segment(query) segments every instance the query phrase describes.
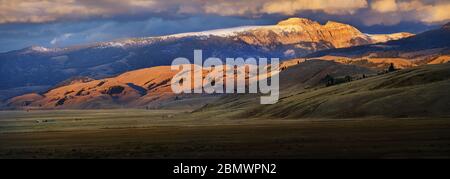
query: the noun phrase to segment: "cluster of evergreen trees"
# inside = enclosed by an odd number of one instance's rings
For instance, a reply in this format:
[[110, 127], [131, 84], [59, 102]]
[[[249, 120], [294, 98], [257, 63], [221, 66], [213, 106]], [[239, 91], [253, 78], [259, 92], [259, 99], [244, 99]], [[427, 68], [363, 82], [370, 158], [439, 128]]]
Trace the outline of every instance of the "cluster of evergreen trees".
[[[348, 76], [348, 75], [344, 77], [336, 78], [328, 74], [323, 78], [322, 82], [323, 81], [326, 85], [326, 86], [330, 86], [339, 84], [353, 81], [354, 79], [350, 76]], [[387, 69], [381, 73], [378, 74], [383, 74], [392, 72], [397, 71], [397, 70], [392, 62]], [[364, 74], [363, 73], [362, 78], [366, 78], [366, 75]]]

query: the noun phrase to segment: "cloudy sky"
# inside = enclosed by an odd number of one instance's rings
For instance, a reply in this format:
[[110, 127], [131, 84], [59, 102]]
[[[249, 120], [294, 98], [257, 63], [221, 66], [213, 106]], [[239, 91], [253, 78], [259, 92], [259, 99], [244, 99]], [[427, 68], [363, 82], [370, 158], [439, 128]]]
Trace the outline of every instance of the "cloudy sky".
[[323, 23], [329, 20], [344, 22], [355, 26], [367, 33], [389, 33], [403, 31], [417, 33], [433, 28], [450, 21], [450, 0], [0, 0], [0, 52], [23, 48], [32, 45], [39, 45], [49, 47], [58, 47], [131, 37], [152, 36], [247, 25], [268, 25], [289, 17], [306, 17]]

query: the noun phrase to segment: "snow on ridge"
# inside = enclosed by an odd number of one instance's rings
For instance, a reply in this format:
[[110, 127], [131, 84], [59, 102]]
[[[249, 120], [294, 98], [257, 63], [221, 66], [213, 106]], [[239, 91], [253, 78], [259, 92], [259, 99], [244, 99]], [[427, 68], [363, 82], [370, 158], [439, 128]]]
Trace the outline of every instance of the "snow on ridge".
[[31, 50], [35, 51], [44, 52], [52, 51], [52, 49], [47, 48], [40, 46], [33, 46], [32, 45]]
[[23, 52], [26, 53], [36, 52], [43, 53], [56, 52], [62, 49], [56, 48], [48, 48], [41, 46], [30, 46], [32, 47], [25, 48]]
[[160, 36], [163, 37], [173, 37], [177, 38], [195, 36], [212, 36], [227, 37], [237, 35], [237, 33], [243, 32], [260, 28], [264, 27], [266, 26], [241, 26], [239, 27], [228, 28], [220, 29], [210, 30], [198, 32], [191, 32], [176, 34], [164, 36]]
[[297, 32], [302, 30], [302, 28], [298, 26], [286, 26], [268, 25], [262, 26], [241, 26], [229, 28], [218, 29], [196, 32], [190, 32], [174, 34], [161, 36], [157, 36], [136, 38], [131, 38], [113, 41], [107, 42], [101, 42], [94, 46], [97, 48], [126, 48], [132, 46], [136, 46], [149, 45], [158, 42], [170, 39], [174, 39], [190, 37], [197, 37], [201, 38], [203, 37], [207, 38], [211, 36], [226, 37], [231, 37], [239, 35], [239, 33], [260, 29], [268, 29], [272, 30], [277, 33], [293, 32]]
[[111, 47], [118, 48], [123, 48], [128, 46], [139, 45], [147, 45], [163, 40], [170, 39], [174, 39], [188, 37], [207, 37], [211, 36], [228, 37], [234, 36], [239, 33], [244, 32], [250, 30], [266, 27], [267, 26], [242, 26], [238, 27], [211, 30], [196, 32], [191, 32], [175, 34], [162, 36], [147, 37], [139, 38], [131, 38], [127, 39], [108, 42], [99, 43], [96, 48], [107, 48]]

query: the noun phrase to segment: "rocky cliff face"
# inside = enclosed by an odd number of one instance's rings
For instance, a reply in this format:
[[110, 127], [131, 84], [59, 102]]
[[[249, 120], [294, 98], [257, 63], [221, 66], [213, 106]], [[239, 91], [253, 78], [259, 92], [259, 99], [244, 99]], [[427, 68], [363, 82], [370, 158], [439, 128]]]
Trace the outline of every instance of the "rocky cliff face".
[[[310, 54], [306, 57], [310, 58], [314, 58], [326, 56], [337, 56], [363, 59], [378, 58], [399, 58], [413, 62], [418, 65], [432, 63], [436, 63], [442, 61], [446, 62], [446, 58], [450, 53], [450, 32], [449, 23], [440, 28], [428, 31], [406, 38], [397, 39], [406, 35], [404, 33], [400, 33], [385, 35], [370, 35], [372, 39], [379, 41], [391, 40], [383, 43], [371, 44], [361, 46], [335, 49], [330, 49]], [[431, 62], [436, 59], [438, 61]]]
[[406, 33], [399, 33], [391, 35], [390, 34], [376, 35], [372, 35], [364, 34], [354, 27], [350, 25], [332, 21], [329, 21], [324, 25], [312, 20], [301, 18], [291, 18], [280, 22], [277, 25], [273, 26], [264, 27], [252, 30], [248, 32], [240, 34], [238, 38], [249, 44], [264, 46], [268, 47], [275, 46], [280, 44], [285, 45], [294, 45], [294, 49], [302, 49], [306, 51], [315, 51], [333, 48], [342, 48], [367, 44], [383, 42], [390, 40], [395, 40], [411, 36], [414, 34]]

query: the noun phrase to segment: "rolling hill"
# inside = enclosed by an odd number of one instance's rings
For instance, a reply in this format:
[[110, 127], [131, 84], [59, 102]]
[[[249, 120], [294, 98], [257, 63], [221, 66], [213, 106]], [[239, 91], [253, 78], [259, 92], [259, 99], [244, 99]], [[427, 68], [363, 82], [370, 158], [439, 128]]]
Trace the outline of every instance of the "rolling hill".
[[147, 68], [125, 73], [115, 77], [98, 80], [81, 81], [75, 80], [68, 82], [64, 85], [56, 87], [43, 94], [33, 93], [20, 96], [8, 100], [8, 106], [14, 106], [47, 108], [117, 108], [123, 105], [130, 107], [146, 102], [145, 104], [155, 101], [173, 97], [173, 93], [171, 93], [170, 82], [171, 79], [178, 71], [171, 71], [169, 66], [161, 66], [159, 67]]
[[370, 77], [350, 82], [332, 86], [306, 90], [291, 90], [285, 91], [281, 99], [278, 103], [271, 105], [258, 105], [257, 101], [247, 102], [248, 97], [244, 95], [239, 97], [229, 97], [225, 98], [205, 107], [197, 112], [202, 113], [215, 112], [221, 115], [223, 109], [240, 111], [234, 115], [242, 117], [283, 118], [347, 118], [378, 117], [445, 117], [450, 115], [450, 93], [447, 92], [450, 87], [450, 63], [444, 64], [419, 66], [390, 73]]
[[[195, 109], [219, 99], [224, 94], [174, 94], [171, 89], [171, 79], [178, 71], [171, 71], [170, 66], [160, 66], [158, 67], [146, 68], [125, 73], [115, 77], [97, 80], [90, 80], [84, 81], [77, 78], [70, 82], [66, 82], [65, 85], [56, 87], [42, 94], [34, 93], [27, 94], [15, 97], [7, 101], [8, 106], [14, 108], [41, 109], [80, 108], [84, 109], [107, 108], [134, 107], [160, 108], [181, 107], [187, 107], [191, 109]], [[292, 66], [281, 72], [280, 79], [281, 88], [286, 90], [291, 89], [301, 89], [316, 86], [322, 83], [322, 79], [327, 75], [340, 76], [352, 76], [366, 74], [366, 75], [375, 74], [376, 72], [367, 68], [350, 65], [346, 65], [329, 61], [307, 61]], [[210, 72], [204, 71], [204, 77]], [[254, 101], [249, 99], [248, 102]]]

